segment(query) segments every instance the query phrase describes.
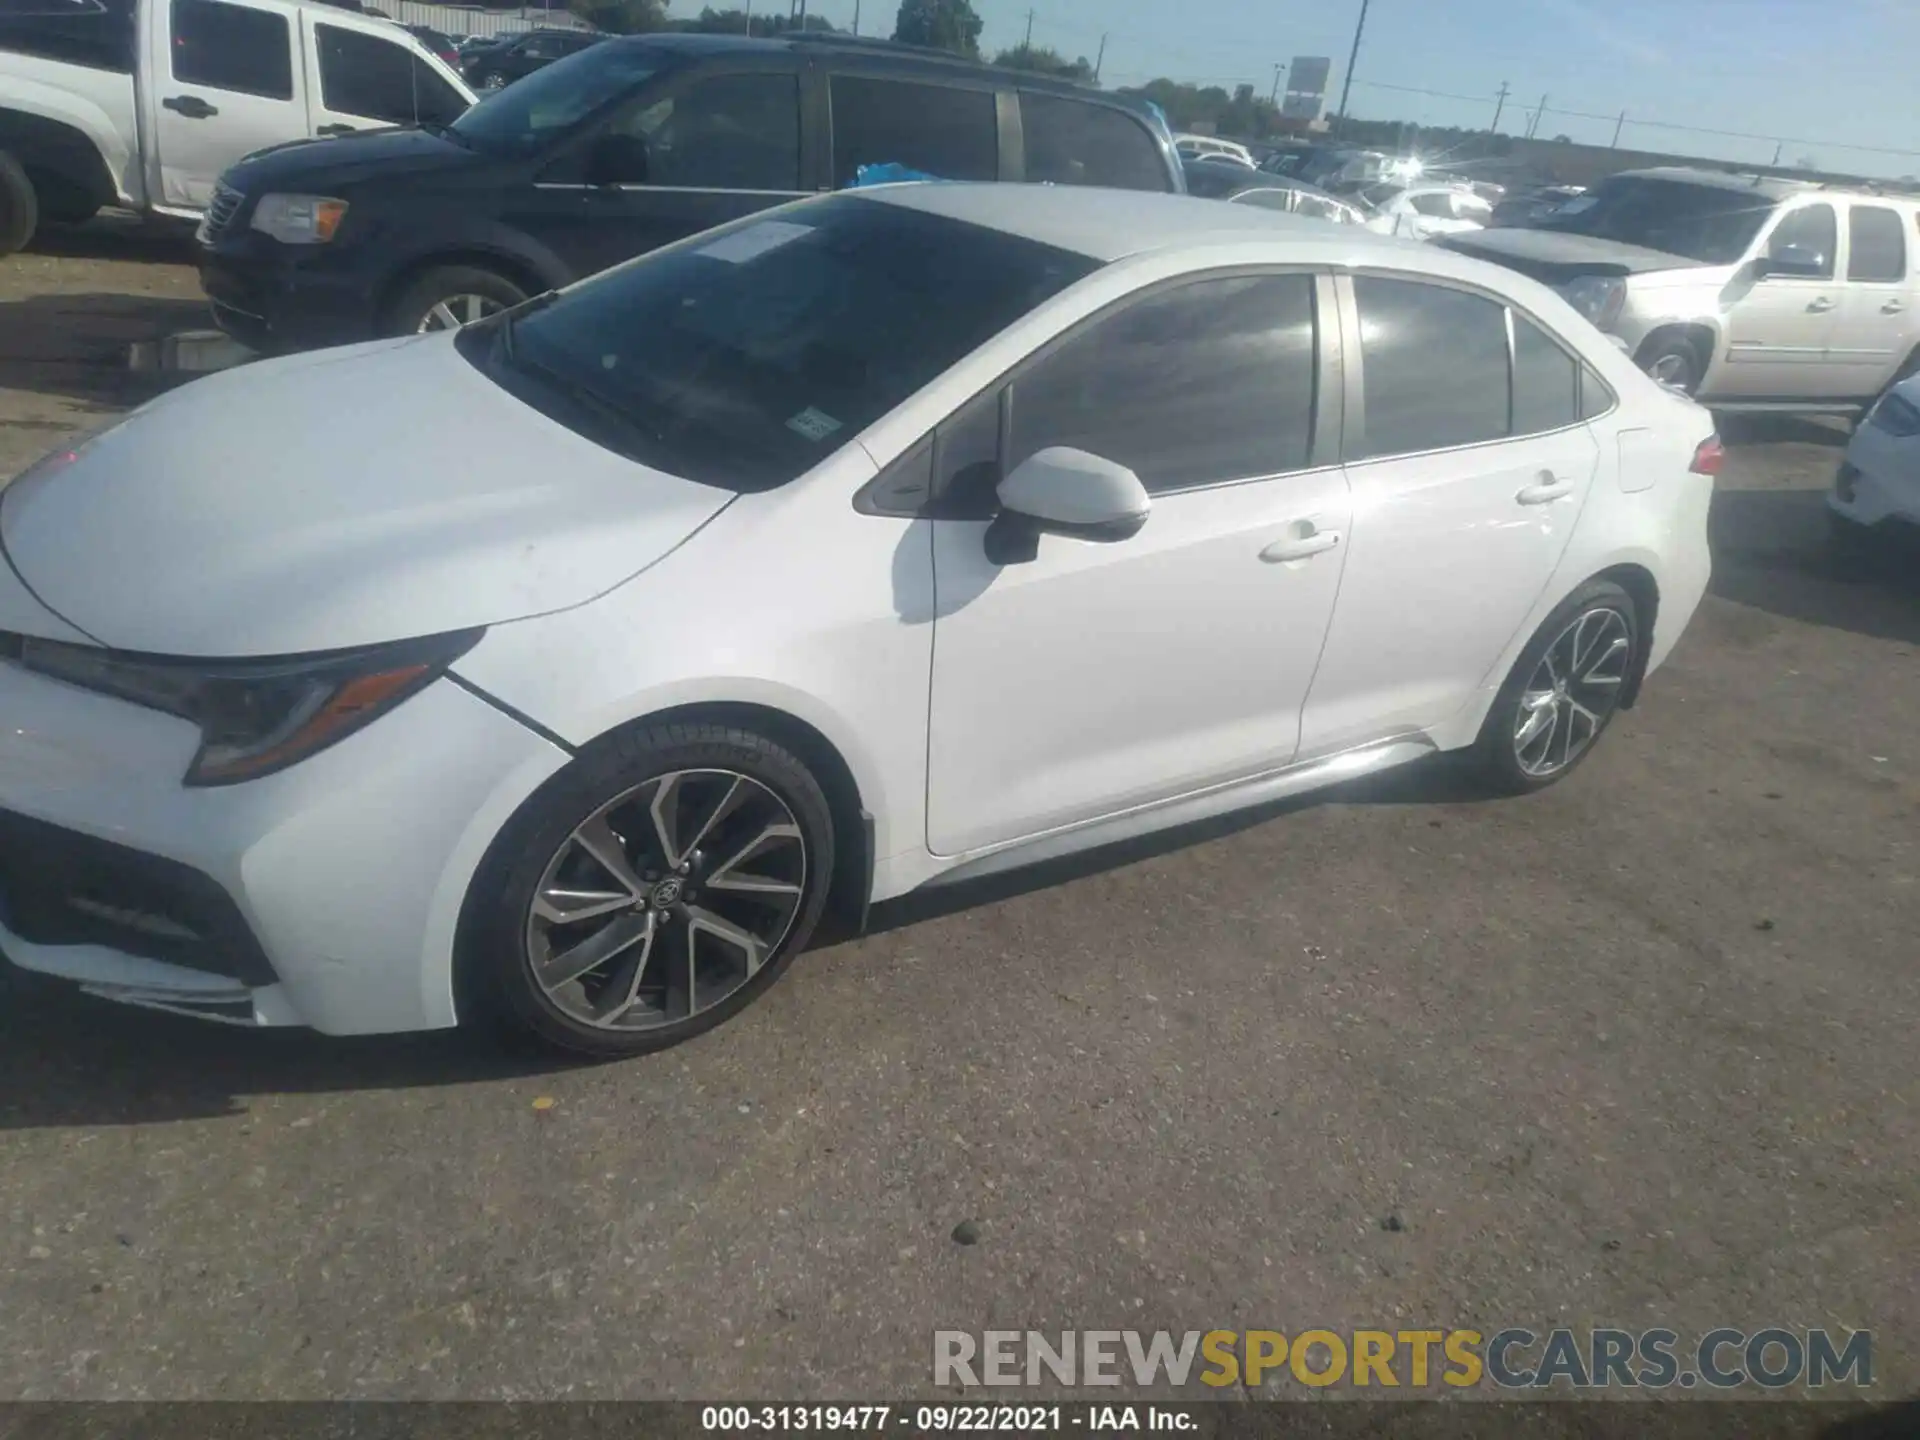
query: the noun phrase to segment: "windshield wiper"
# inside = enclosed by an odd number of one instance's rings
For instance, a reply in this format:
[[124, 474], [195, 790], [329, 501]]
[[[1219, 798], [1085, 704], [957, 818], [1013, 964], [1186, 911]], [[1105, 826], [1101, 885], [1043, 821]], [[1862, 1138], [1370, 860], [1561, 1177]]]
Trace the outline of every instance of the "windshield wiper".
[[[511, 339], [511, 325], [503, 325], [500, 336], [502, 357], [523, 373], [537, 377], [540, 382], [563, 396], [578, 408], [625, 434], [642, 438], [652, 448], [664, 447], [667, 443], [663, 434], [641, 423], [621, 404], [597, 389], [582, 382], [554, 367], [529, 356], [515, 356]], [[629, 457], [643, 463], [653, 463], [647, 456], [629, 452]]]

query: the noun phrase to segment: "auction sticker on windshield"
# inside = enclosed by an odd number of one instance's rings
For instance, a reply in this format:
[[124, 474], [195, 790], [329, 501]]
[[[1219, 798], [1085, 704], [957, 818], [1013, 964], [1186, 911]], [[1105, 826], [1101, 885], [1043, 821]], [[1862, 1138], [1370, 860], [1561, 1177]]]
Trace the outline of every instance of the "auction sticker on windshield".
[[809, 406], [785, 422], [788, 427], [805, 437], [816, 442], [823, 440], [833, 432], [841, 427], [842, 423], [814, 407]]
[[694, 252], [700, 255], [736, 264], [748, 261], [810, 233], [812, 227], [785, 221], [764, 221], [724, 237]]

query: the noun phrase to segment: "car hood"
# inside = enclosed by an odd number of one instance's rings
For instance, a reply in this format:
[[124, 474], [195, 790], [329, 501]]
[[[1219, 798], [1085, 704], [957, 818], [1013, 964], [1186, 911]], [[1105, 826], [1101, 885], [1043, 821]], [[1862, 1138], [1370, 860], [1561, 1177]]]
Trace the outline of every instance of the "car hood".
[[648, 469], [590, 442], [504, 392], [468, 363], [447, 336], [425, 336], [322, 351], [209, 376], [146, 407], [71, 452], [58, 452], [0, 491], [0, 542], [18, 579], [59, 618], [110, 648], [178, 656], [263, 657], [343, 648], [496, 623], [576, 606], [620, 584], [678, 546], [725, 506], [732, 493]]
[[1447, 247], [1536, 275], [1549, 271], [1554, 279], [1565, 279], [1582, 274], [1626, 275], [1657, 271], [1712, 268], [1704, 263], [1671, 253], [1600, 238], [1553, 230], [1522, 228], [1505, 228], [1476, 231], [1446, 240]]
[[252, 153], [232, 166], [221, 179], [244, 194], [324, 190], [368, 180], [446, 170], [455, 171], [487, 163], [487, 158], [443, 132], [398, 127], [339, 137], [295, 140]]

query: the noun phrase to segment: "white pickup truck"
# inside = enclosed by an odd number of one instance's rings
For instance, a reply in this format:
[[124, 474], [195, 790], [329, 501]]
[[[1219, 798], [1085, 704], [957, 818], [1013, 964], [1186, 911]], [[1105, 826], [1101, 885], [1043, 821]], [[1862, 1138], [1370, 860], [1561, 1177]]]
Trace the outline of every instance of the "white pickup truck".
[[41, 219], [77, 223], [107, 204], [189, 221], [201, 215], [220, 173], [247, 154], [285, 142], [394, 125], [445, 124], [475, 99], [461, 78], [397, 22], [334, 5], [286, 0], [0, 0], [0, 256], [24, 247]]

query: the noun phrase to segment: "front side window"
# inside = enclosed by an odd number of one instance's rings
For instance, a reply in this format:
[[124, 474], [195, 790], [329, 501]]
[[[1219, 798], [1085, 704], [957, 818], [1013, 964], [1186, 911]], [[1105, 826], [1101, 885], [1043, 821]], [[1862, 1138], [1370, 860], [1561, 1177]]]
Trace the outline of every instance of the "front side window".
[[1836, 216], [1832, 205], [1812, 204], [1790, 212], [1781, 219], [1769, 238], [1768, 249], [1769, 256], [1784, 257], [1791, 248], [1798, 252], [1798, 258], [1809, 259], [1821, 267], [1817, 273], [1792, 278], [1829, 279], [1833, 278], [1838, 236]]
[[279, 14], [219, 0], [176, 0], [171, 12], [172, 76], [183, 82], [274, 99], [291, 100], [293, 93], [291, 38], [287, 20]]
[[672, 187], [794, 191], [799, 187], [800, 128], [798, 79], [795, 75], [772, 73], [717, 74], [696, 80], [674, 95], [643, 106], [613, 121], [603, 152], [617, 140], [633, 141], [624, 172], [616, 176], [602, 170], [602, 178]]
[[1096, 261], [1031, 241], [856, 195], [838, 195], [739, 221], [615, 268], [512, 320], [461, 331], [461, 351], [495, 380], [544, 412], [639, 462], [696, 481], [737, 490], [764, 490], [808, 471], [1014, 321], [1097, 268]]
[[1907, 273], [1905, 233], [1899, 213], [1887, 207], [1855, 205], [1850, 208], [1848, 280], [1862, 282], [1895, 282], [1905, 280]]
[[465, 110], [467, 104], [406, 46], [372, 35], [323, 23], [315, 26], [323, 103], [330, 111], [382, 120], [395, 125], [409, 125], [422, 121], [446, 124]]
[[1505, 307], [1469, 292], [1413, 281], [1359, 275], [1352, 281], [1359, 312], [1364, 383], [1365, 433], [1360, 459], [1448, 448], [1503, 438], [1509, 433], [1509, 387]]
[[637, 44], [596, 45], [538, 70], [471, 107], [450, 127], [455, 135], [477, 149], [506, 157], [532, 155], [559, 141], [592, 116], [636, 90], [656, 72], [661, 61], [658, 53]]
[[1151, 493], [1304, 469], [1309, 462], [1316, 374], [1313, 278], [1300, 274], [1199, 280], [1152, 295], [1085, 327], [1015, 382], [1012, 393], [1010, 467], [1048, 446], [1076, 447], [1133, 469]]
[[1050, 95], [1022, 93], [1020, 100], [1026, 155], [1026, 177], [1028, 181], [1164, 191], [1170, 188], [1168, 171], [1154, 140], [1141, 122], [1110, 106]]
[[895, 163], [945, 180], [995, 180], [998, 176], [998, 135], [994, 97], [991, 91], [836, 74], [830, 80], [835, 186], [851, 185], [862, 165]]

